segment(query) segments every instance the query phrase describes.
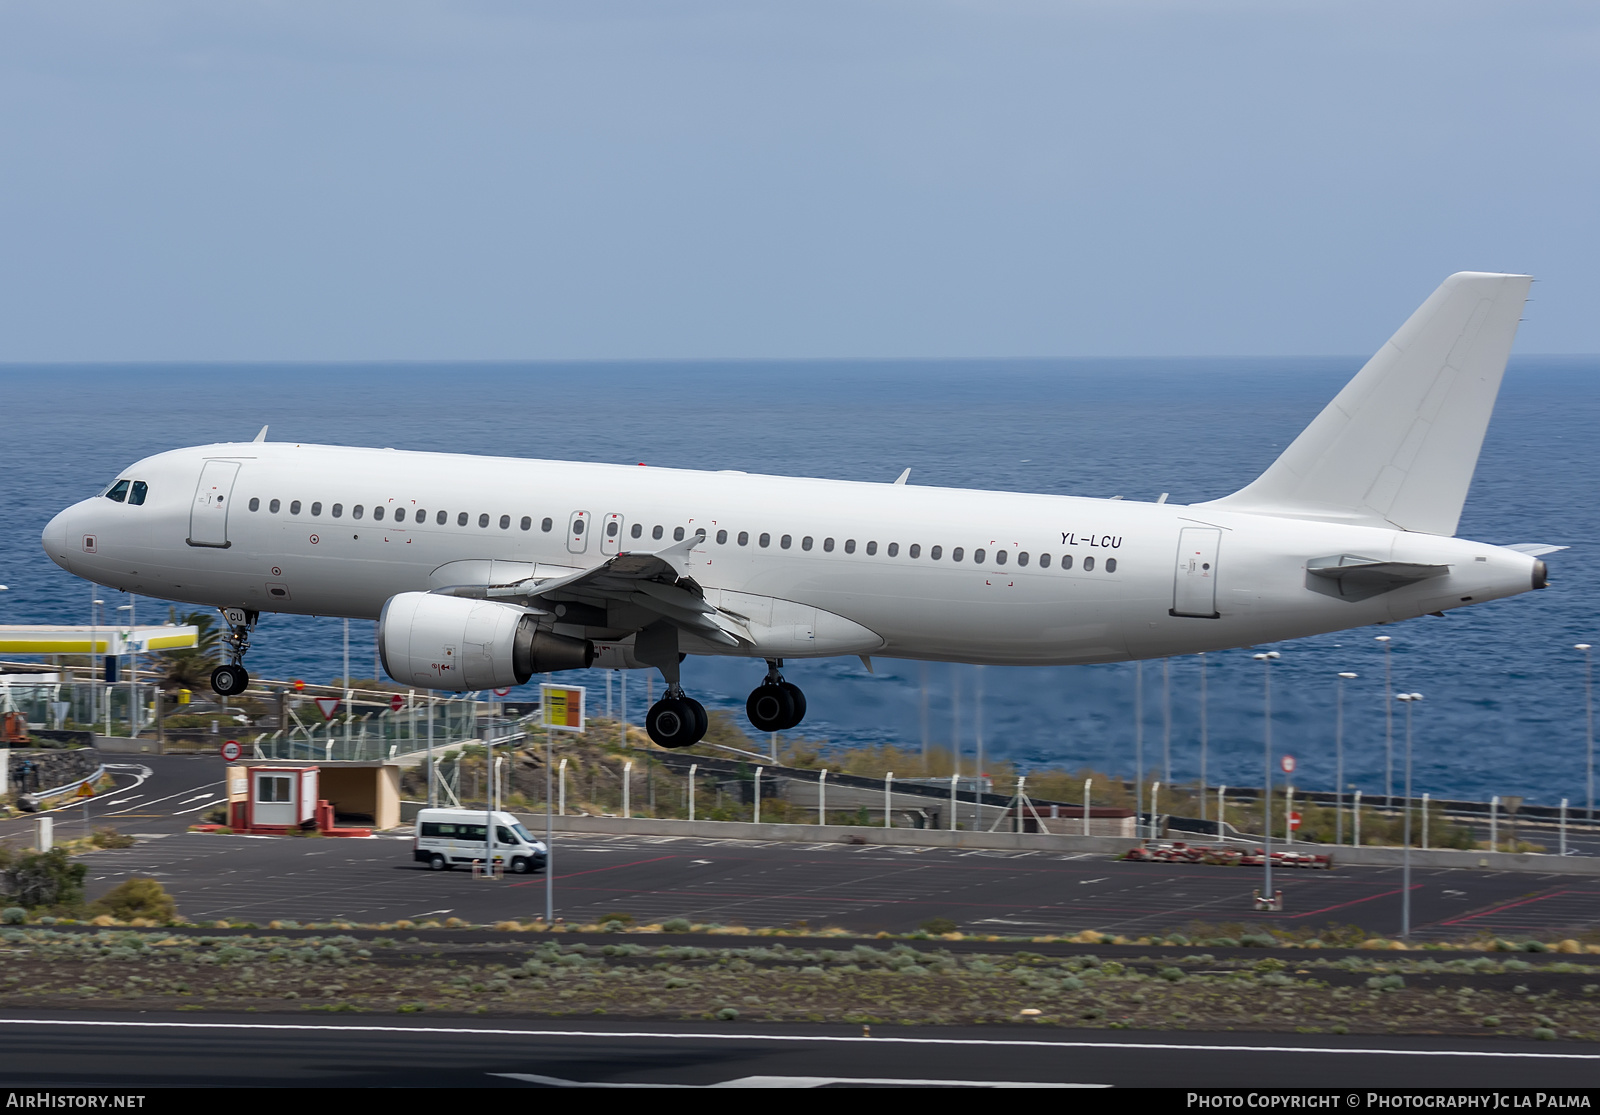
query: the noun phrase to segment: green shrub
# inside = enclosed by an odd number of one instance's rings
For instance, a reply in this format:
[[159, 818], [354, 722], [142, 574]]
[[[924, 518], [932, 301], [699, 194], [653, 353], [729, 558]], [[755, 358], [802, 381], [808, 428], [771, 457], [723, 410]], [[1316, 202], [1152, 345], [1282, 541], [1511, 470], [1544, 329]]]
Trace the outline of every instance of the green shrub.
[[175, 920], [177, 913], [175, 901], [157, 880], [145, 877], [132, 877], [91, 904], [90, 911], [94, 915], [106, 914], [124, 921], [140, 918], [164, 922]]
[[17, 853], [9, 849], [0, 848], [0, 889], [18, 905], [30, 909], [45, 907], [77, 908], [83, 900], [83, 882], [87, 872], [86, 865], [72, 862], [64, 848], [56, 848], [44, 853], [28, 852]]
[[678, 933], [685, 932], [689, 932], [692, 928], [691, 923], [686, 919], [677, 916], [662, 923], [662, 930], [666, 932]]
[[935, 917], [922, 922], [920, 928], [928, 934], [937, 935], [947, 934], [956, 932], [958, 928], [957, 924], [952, 920], [944, 917]]
[[27, 916], [26, 910], [20, 907], [12, 906], [0, 911], [0, 921], [7, 925], [23, 924], [26, 920]]

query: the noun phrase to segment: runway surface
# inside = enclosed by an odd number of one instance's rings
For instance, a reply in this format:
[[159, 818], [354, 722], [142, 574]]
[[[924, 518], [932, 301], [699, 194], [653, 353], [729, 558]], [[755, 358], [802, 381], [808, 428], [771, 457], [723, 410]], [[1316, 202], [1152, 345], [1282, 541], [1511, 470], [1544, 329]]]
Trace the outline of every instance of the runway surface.
[[512, 1025], [451, 1020], [323, 1022], [283, 1016], [139, 1015], [86, 1013], [0, 1017], [0, 1074], [12, 1088], [210, 1086], [386, 1087], [627, 1086], [809, 1087], [856, 1084], [1032, 1085], [1297, 1088], [1492, 1087], [1590, 1088], [1600, 1071], [1600, 1046], [1502, 1041], [1232, 1034], [1206, 1037], [1189, 1034], [1066, 1035], [1003, 1027], [975, 1029], [878, 1028], [867, 1037], [857, 1027]]

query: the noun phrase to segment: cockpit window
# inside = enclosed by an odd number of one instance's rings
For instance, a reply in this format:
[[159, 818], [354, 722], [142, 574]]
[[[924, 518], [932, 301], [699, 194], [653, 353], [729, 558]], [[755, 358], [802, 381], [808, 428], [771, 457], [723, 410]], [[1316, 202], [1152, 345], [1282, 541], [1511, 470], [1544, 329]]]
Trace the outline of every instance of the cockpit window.
[[141, 505], [145, 502], [148, 491], [148, 486], [146, 482], [140, 481], [135, 481], [132, 485], [128, 501], [129, 505]]
[[125, 479], [117, 481], [105, 494], [107, 498], [120, 503], [126, 500], [131, 481]]

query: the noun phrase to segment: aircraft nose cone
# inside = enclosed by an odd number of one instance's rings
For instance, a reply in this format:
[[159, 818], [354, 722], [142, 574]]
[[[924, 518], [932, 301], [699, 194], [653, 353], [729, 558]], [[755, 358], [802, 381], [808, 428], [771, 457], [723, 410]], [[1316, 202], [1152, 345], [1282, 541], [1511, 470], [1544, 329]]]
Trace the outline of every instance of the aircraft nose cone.
[[62, 511], [52, 518], [42, 532], [41, 543], [51, 560], [70, 571], [70, 566], [67, 559], [68, 549], [68, 511]]

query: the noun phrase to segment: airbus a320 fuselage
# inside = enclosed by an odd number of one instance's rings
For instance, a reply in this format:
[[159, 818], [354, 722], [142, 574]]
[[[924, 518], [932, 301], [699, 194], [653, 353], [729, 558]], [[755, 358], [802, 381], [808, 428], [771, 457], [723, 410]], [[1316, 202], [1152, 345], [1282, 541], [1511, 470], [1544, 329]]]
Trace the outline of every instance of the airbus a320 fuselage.
[[705, 710], [678, 685], [682, 654], [738, 655], [769, 663], [746, 708], [761, 731], [789, 729], [805, 715], [804, 696], [779, 673], [782, 659], [851, 655], [1014, 665], [1094, 663], [1216, 650], [1416, 617], [1544, 587], [1546, 546], [1501, 547], [1453, 537], [1528, 288], [1526, 276], [1462, 273], [1447, 280], [1264, 475], [1237, 494], [1204, 504], [1181, 505], [667, 469], [256, 441], [171, 450], [132, 464], [103, 493], [60, 512], [43, 532], [48, 555], [68, 571], [116, 589], [222, 608], [230, 626], [231, 659], [213, 679], [220, 693], [243, 690], [249, 633], [261, 611], [377, 619], [384, 669], [399, 683], [458, 692], [523, 683], [536, 673], [589, 666], [660, 669], [669, 686], [646, 720], [652, 738], [666, 746], [689, 746], [705, 733]]

